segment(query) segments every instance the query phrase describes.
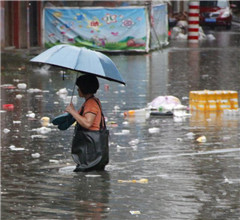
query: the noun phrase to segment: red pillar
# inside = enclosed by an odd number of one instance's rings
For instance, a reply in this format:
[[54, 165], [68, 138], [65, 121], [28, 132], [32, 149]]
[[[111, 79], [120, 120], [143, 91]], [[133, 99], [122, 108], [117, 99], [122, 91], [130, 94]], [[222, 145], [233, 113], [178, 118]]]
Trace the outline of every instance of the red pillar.
[[196, 43], [198, 42], [199, 36], [198, 38], [199, 30], [199, 1], [197, 0], [191, 0], [189, 3], [188, 21], [188, 38], [189, 42]]

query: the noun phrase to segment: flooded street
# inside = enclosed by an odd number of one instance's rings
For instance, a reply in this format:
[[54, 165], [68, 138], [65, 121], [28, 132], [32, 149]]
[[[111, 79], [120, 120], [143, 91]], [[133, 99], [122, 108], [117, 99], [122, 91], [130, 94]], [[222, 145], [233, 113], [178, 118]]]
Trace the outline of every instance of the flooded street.
[[[216, 40], [207, 40], [200, 42], [198, 46], [191, 46], [185, 41], [171, 41], [167, 48], [147, 54], [110, 55], [128, 84], [124, 86], [101, 79], [97, 96], [102, 102], [104, 113], [108, 120], [108, 127], [110, 131], [110, 162], [102, 172], [72, 173], [75, 165], [71, 157], [71, 143], [74, 127], [63, 132], [52, 126], [42, 129], [41, 118], [46, 117], [52, 119], [63, 112], [70, 100], [76, 74], [66, 72], [63, 79], [62, 69], [43, 67], [28, 61], [41, 51], [23, 51], [15, 53], [8, 51], [2, 53], [1, 90], [1, 104], [14, 104], [14, 110], [1, 111], [1, 219], [117, 219], [147, 219], [176, 220], [180, 219], [201, 220], [236, 220], [240, 218], [240, 115], [225, 115], [221, 112], [213, 113], [192, 112], [190, 117], [152, 117], [148, 119], [138, 118], [124, 118], [124, 111], [143, 108], [156, 97], [162, 95], [170, 95], [178, 97], [184, 106], [189, 104], [189, 92], [196, 90], [236, 90], [240, 95], [240, 33], [239, 26], [233, 26], [232, 30], [228, 31], [220, 29], [207, 31], [215, 36]], [[76, 107], [80, 106], [84, 101], [74, 96], [73, 100]], [[195, 138], [206, 135], [206, 142], [198, 143]], [[59, 90], [67, 88], [68, 94], [59, 94]], [[148, 132], [152, 128], [159, 128], [159, 132]], [[17, 88], [22, 83], [26, 84], [27, 88]], [[146, 178], [145, 182], [137, 181]]]

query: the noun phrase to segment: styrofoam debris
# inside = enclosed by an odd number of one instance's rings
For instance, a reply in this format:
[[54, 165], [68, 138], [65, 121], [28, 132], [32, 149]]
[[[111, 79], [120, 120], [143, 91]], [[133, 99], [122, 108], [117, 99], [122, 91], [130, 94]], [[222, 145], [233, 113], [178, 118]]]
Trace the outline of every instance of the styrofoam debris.
[[31, 88], [26, 91], [29, 93], [35, 93], [42, 92], [42, 90], [35, 88]]
[[148, 131], [150, 133], [159, 133], [160, 132], [160, 128], [154, 127], [153, 128], [149, 128]]
[[120, 108], [117, 104], [115, 107], [114, 105], [114, 110], [116, 111], [120, 110]]
[[27, 84], [23, 83], [18, 83], [17, 85], [18, 89], [26, 89], [27, 88]]
[[60, 95], [61, 94], [68, 94], [68, 92], [66, 88], [63, 88], [59, 90], [56, 94]]
[[128, 130], [123, 130], [120, 132], [115, 132], [114, 135], [126, 135], [130, 133], [130, 131]]
[[58, 160], [50, 159], [49, 161], [50, 163], [54, 163], [58, 164], [60, 162]]
[[207, 37], [208, 40], [216, 40], [216, 39], [213, 34], [208, 34]]
[[29, 111], [27, 115], [26, 116], [30, 118], [35, 118], [35, 113], [34, 113], [30, 111]]
[[190, 132], [186, 134], [187, 138], [190, 139], [194, 139], [195, 135], [193, 132]]
[[137, 145], [139, 143], [139, 139], [134, 139], [130, 141], [129, 144], [133, 146], [133, 145]]
[[46, 134], [50, 132], [51, 132], [52, 129], [50, 128], [44, 127], [40, 127], [42, 128], [33, 129], [33, 131], [37, 131], [37, 133], [42, 134]]
[[13, 151], [22, 151], [26, 149], [24, 148], [18, 148], [13, 145], [12, 144], [9, 148]]
[[123, 129], [122, 132], [124, 134], [129, 134], [130, 132], [130, 130]]
[[41, 135], [31, 135], [31, 137], [32, 139], [37, 138], [43, 139], [47, 138], [47, 136]]
[[3, 132], [6, 134], [10, 132], [10, 130], [6, 128], [2, 130], [4, 131]]
[[17, 94], [16, 97], [18, 99], [22, 99], [23, 96], [21, 94]]
[[21, 124], [21, 121], [13, 121], [13, 124]]
[[89, 174], [85, 175], [85, 177], [89, 177], [93, 178], [97, 177], [101, 177], [101, 175], [98, 175], [94, 174], [96, 175], [92, 174]]
[[34, 153], [30, 155], [34, 158], [39, 158], [40, 156], [40, 154], [38, 153]]

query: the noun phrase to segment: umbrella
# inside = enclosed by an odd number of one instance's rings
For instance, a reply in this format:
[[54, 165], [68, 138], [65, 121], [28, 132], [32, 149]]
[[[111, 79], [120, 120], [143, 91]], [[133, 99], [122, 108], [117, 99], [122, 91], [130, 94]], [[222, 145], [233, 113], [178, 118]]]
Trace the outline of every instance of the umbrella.
[[97, 76], [108, 80], [117, 82], [125, 85], [125, 82], [113, 61], [108, 57], [102, 53], [88, 49], [83, 47], [79, 47], [68, 45], [62, 44], [64, 45], [58, 45], [51, 48], [43, 52], [29, 61], [33, 62], [37, 62], [44, 63], [61, 67], [89, 74], [92, 74]]

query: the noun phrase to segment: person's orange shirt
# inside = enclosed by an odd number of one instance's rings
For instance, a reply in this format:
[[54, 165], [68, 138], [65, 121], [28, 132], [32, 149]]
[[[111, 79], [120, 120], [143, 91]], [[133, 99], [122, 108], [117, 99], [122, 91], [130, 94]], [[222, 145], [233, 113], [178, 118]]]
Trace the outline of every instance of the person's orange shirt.
[[87, 113], [91, 113], [96, 115], [95, 119], [92, 126], [88, 129], [91, 130], [100, 130], [101, 114], [101, 110], [99, 106], [96, 101], [97, 100], [100, 105], [101, 105], [99, 100], [96, 98], [91, 98], [87, 100], [84, 105], [84, 109], [83, 116]]

